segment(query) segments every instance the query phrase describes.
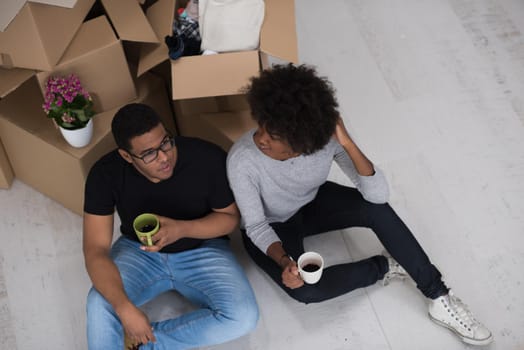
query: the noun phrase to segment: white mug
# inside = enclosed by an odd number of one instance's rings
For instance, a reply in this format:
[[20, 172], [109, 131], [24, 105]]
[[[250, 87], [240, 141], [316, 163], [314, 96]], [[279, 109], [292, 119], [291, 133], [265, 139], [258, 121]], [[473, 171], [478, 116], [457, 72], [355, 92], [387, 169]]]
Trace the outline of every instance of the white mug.
[[312, 284], [317, 283], [320, 279], [323, 271], [324, 265], [324, 261], [321, 255], [315, 252], [304, 252], [299, 258], [297, 262], [299, 272], [301, 276], [305, 283]]

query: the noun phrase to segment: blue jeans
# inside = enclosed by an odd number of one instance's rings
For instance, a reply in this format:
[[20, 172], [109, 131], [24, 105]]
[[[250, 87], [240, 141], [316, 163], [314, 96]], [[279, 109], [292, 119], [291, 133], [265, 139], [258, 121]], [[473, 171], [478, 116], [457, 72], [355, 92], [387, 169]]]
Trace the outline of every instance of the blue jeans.
[[[255, 328], [258, 318], [258, 308], [253, 291], [241, 267], [236, 260], [229, 246], [229, 241], [224, 239], [214, 239], [205, 241], [199, 248], [177, 253], [149, 253], [139, 249], [140, 244], [124, 237], [120, 237], [111, 248], [111, 255], [120, 272], [125, 290], [131, 302], [137, 306], [143, 305], [165, 291], [175, 290], [196, 305], [198, 309], [172, 319], [152, 323], [153, 331], [157, 341], [142, 345], [139, 349], [187, 349], [226, 342], [246, 334]], [[87, 331], [88, 349], [93, 350], [120, 350], [124, 349], [123, 328], [119, 319], [112, 307], [96, 289], [91, 288], [87, 300]]]

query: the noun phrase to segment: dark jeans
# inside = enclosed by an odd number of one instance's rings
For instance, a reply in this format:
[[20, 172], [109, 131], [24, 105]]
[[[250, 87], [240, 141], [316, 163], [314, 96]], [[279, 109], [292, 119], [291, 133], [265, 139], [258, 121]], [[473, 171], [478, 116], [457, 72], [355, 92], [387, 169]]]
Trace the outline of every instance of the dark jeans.
[[[285, 222], [272, 223], [271, 225], [280, 238], [287, 253], [296, 259], [304, 252], [303, 239], [308, 236], [349, 227], [366, 227], [372, 229], [386, 249], [405, 269], [417, 284], [417, 286], [426, 297], [433, 299], [446, 293], [448, 289], [442, 281], [440, 272], [432, 265], [424, 251], [408, 228], [388, 204], [374, 204], [365, 200], [358, 190], [330, 182], [327, 182], [321, 186], [315, 199], [303, 207], [293, 216]], [[293, 298], [301, 302], [308, 303], [318, 302], [340, 296], [353, 290], [371, 285], [383, 278], [388, 269], [387, 259], [380, 255], [371, 257], [360, 261], [341, 264], [328, 267], [324, 270], [321, 280], [316, 284], [293, 289], [288, 288], [282, 283], [281, 276], [282, 270], [275, 262], [253, 244], [244, 231], [242, 231], [244, 246], [251, 257], [271, 278]]]

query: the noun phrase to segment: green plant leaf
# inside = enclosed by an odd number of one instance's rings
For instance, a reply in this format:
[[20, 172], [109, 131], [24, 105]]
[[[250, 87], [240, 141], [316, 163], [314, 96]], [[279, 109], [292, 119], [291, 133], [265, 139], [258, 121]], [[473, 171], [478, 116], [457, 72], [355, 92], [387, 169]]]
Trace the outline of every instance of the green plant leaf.
[[62, 113], [58, 111], [55, 109], [51, 110], [50, 110], [47, 116], [50, 118], [57, 120], [61, 119]]
[[78, 119], [79, 120], [83, 122], [87, 122], [89, 118], [86, 115], [83, 109], [75, 109], [71, 111], [75, 114]]

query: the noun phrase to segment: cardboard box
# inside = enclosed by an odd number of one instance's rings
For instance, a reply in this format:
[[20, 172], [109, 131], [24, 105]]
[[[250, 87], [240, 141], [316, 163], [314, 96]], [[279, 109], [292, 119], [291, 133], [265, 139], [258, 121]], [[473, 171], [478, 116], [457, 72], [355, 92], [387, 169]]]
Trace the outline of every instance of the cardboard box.
[[174, 134], [178, 134], [179, 132], [176, 125], [170, 98], [167, 87], [162, 79], [152, 74], [149, 73], [137, 79], [138, 97], [134, 102], [138, 102], [146, 104], [154, 108], [154, 109], [159, 115], [166, 129]]
[[4, 97], [14, 90], [24, 82], [37, 73], [33, 70], [24, 69], [18, 68], [14, 68], [10, 69], [0, 68], [0, 99]]
[[39, 3], [57, 6], [63, 7], [72, 8], [74, 7], [77, 1], [78, 0], [28, 0], [35, 3]]
[[248, 104], [246, 95], [242, 94], [237, 94], [239, 95], [218, 96], [216, 99], [218, 106], [218, 110], [222, 112], [249, 110], [250, 108], [249, 104]]
[[[24, 0], [4, 0], [0, 2], [0, 31], [4, 31], [5, 29], [24, 5], [28, 1]], [[45, 4], [71, 8], [75, 5], [77, 0], [31, 0], [31, 2], [41, 3]]]
[[[258, 74], [261, 68], [268, 64], [273, 56], [280, 60], [297, 63], [297, 41], [296, 34], [294, 0], [265, 0], [265, 16], [260, 35], [260, 50], [224, 53], [216, 55], [183, 57], [171, 62], [172, 98], [176, 100], [210, 96], [232, 95], [240, 93], [241, 88], [248, 84], [249, 78]], [[158, 38], [163, 38], [167, 35], [171, 35], [175, 4], [175, 0], [160, 0], [148, 9], [146, 14], [156, 33]], [[158, 45], [143, 45], [139, 60], [138, 75], [142, 74], [159, 64], [169, 59], [167, 46], [163, 43]]]
[[[110, 129], [111, 120], [119, 107], [97, 114], [94, 118], [94, 131], [93, 138], [88, 146], [78, 149], [69, 146], [44, 113], [41, 106], [43, 101], [37, 79], [30, 79], [0, 102], [0, 136], [16, 177], [37, 190], [60, 203], [65, 207], [80, 215], [83, 211], [83, 199], [84, 183], [89, 170], [94, 163], [103, 155], [115, 147], [114, 141]], [[170, 104], [170, 100], [162, 82], [148, 74], [137, 81], [138, 98], [130, 102], [140, 102], [149, 104], [162, 115], [165, 123], [172, 122]]]
[[43, 93], [45, 89], [45, 83], [50, 76], [66, 76], [74, 73], [78, 76], [82, 84], [92, 96], [95, 112], [102, 112], [121, 105], [136, 98], [136, 89], [125, 56], [121, 41], [117, 39], [106, 17], [101, 16], [83, 23], [60, 61], [52, 71], [38, 73], [37, 77]]
[[94, 119], [94, 134], [89, 146], [79, 149], [73, 148], [68, 145], [54, 126], [47, 118], [41, 107], [43, 101], [38, 85], [32, 78], [0, 102], [0, 135], [14, 172], [17, 178], [70, 209], [78, 214], [82, 213], [83, 186], [88, 169], [100, 156], [114, 147], [114, 141], [109, 132], [110, 124], [114, 111], [110, 111], [96, 115]]
[[101, 0], [106, 12], [112, 23], [120, 39], [135, 42], [141, 42], [158, 43], [160, 42], [140, 6], [139, 1], [125, 0]]
[[215, 143], [224, 148], [227, 152], [235, 140], [244, 133], [252, 128], [256, 127], [256, 123], [252, 119], [246, 99], [244, 95], [232, 95], [228, 96], [223, 96], [178, 100], [173, 101], [176, 121], [181, 135], [201, 138]]
[[144, 44], [141, 47], [139, 57], [139, 63], [137, 71], [138, 77], [161, 63], [169, 60], [168, 52], [168, 48], [163, 40], [167, 36], [173, 35], [173, 24], [176, 0], [159, 0], [147, 9], [146, 16], [158, 38], [162, 39], [161, 43], [156, 45]]
[[252, 118], [250, 110], [241, 110], [232, 112], [212, 113], [202, 114], [198, 116], [208, 130], [208, 134], [212, 135], [212, 141], [222, 147], [225, 151], [229, 151], [234, 142], [238, 140], [245, 132], [257, 127], [256, 123]]
[[8, 1], [0, 1], [0, 32], [5, 30], [9, 24], [15, 17], [24, 5], [26, 2], [26, 0], [12, 0]]
[[0, 66], [26, 68], [40, 70], [50, 70], [58, 62], [76, 33], [93, 4], [96, 0], [78, 0], [73, 8], [68, 8], [35, 3], [25, 3], [4, 31], [0, 33]]
[[240, 92], [242, 88], [248, 84], [251, 77], [258, 75], [260, 69], [258, 51], [245, 51], [243, 52], [222, 53], [217, 55], [182, 57], [172, 62], [171, 67], [172, 89], [172, 95], [173, 99], [182, 99], [207, 96], [218, 96], [223, 95], [236, 94]]
[[4, 149], [2, 143], [0, 143], [0, 188], [5, 189], [9, 189], [14, 179], [14, 174], [11, 166]]
[[187, 136], [198, 137], [209, 140], [213, 138], [213, 135], [208, 133], [209, 131], [198, 116], [203, 113], [218, 112], [219, 110], [219, 106], [216, 97], [206, 97], [202, 98], [198, 98], [173, 101], [176, 122], [180, 135]]

